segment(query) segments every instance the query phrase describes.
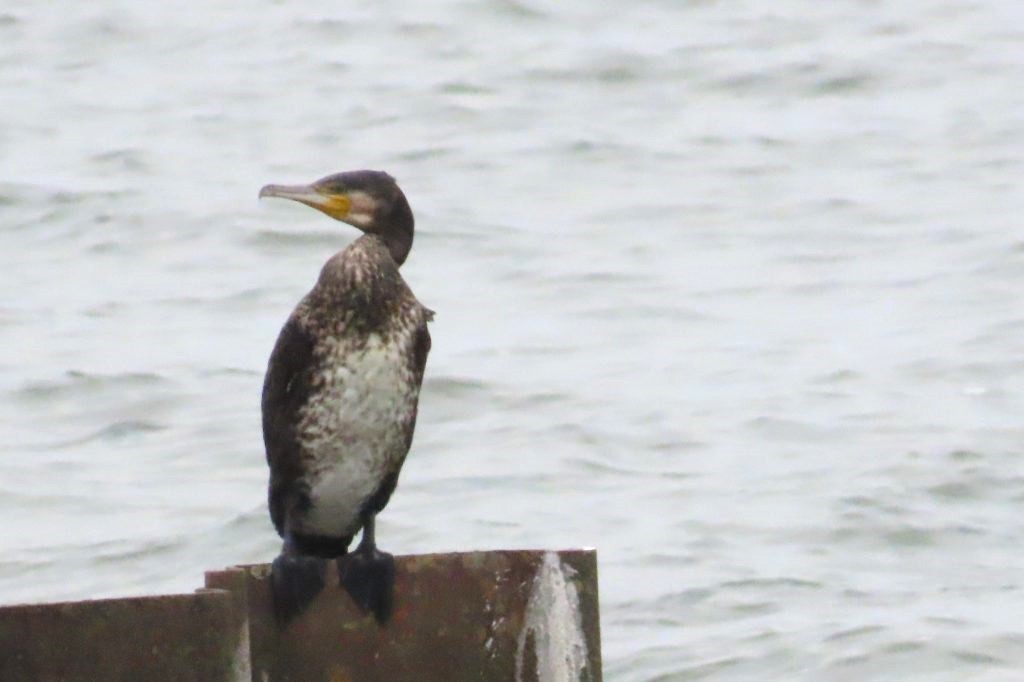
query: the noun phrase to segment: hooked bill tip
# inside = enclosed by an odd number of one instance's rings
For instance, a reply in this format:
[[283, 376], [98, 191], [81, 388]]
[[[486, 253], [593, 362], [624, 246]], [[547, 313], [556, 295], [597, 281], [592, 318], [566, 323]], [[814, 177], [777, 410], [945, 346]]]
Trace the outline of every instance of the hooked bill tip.
[[259, 193], [259, 198], [268, 197], [274, 197], [299, 201], [306, 203], [317, 203], [322, 199], [322, 195], [311, 185], [287, 185], [269, 184], [262, 187]]

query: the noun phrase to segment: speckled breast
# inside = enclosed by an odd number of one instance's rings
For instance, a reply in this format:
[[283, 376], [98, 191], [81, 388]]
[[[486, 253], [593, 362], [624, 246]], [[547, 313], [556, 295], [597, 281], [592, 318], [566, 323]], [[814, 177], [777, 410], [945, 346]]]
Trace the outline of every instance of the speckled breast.
[[334, 536], [352, 535], [361, 526], [360, 511], [388, 475], [401, 467], [408, 449], [409, 433], [415, 414], [419, 388], [411, 372], [407, 358], [412, 340], [412, 331], [387, 334], [374, 333], [355, 339], [332, 337], [322, 339], [316, 350], [318, 369], [313, 378], [314, 390], [301, 413], [298, 434], [308, 475], [311, 508], [301, 523], [303, 532]]

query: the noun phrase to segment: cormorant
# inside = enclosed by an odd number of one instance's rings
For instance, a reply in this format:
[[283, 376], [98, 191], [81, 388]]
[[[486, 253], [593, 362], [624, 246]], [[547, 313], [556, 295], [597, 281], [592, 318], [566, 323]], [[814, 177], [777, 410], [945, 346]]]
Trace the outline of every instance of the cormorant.
[[[303, 186], [266, 185], [258, 195], [296, 200], [361, 230], [364, 234], [325, 263], [313, 288], [298, 304], [281, 331], [269, 360], [262, 396], [263, 433], [270, 473], [269, 508], [274, 527], [284, 540], [281, 555], [273, 562], [272, 583], [277, 617], [285, 624], [303, 611], [324, 586], [327, 559], [336, 559], [342, 583], [363, 611], [372, 611], [380, 622], [386, 621], [391, 608], [394, 568], [393, 556], [377, 550], [374, 540], [374, 518], [388, 503], [413, 438], [420, 388], [431, 341], [427, 326], [434, 314], [417, 300], [399, 272], [412, 246], [415, 220], [406, 198], [390, 174], [365, 170], [334, 174]], [[347, 553], [349, 544], [361, 527], [362, 539], [355, 552]]]

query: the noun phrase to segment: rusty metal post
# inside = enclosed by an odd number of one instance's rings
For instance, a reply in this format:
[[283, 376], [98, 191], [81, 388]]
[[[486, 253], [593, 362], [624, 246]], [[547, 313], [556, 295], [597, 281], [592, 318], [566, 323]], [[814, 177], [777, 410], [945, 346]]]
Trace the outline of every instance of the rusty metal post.
[[207, 586], [231, 590], [238, 601], [247, 604], [253, 680], [359, 682], [414, 680], [421, 682], [497, 681], [548, 682], [598, 682], [602, 679], [599, 626], [596, 553], [590, 549], [555, 552], [533, 551], [502, 551], [422, 555], [397, 557], [394, 614], [384, 627], [357, 610], [331, 570], [328, 586], [305, 614], [282, 631], [274, 621], [266, 564], [207, 573]]
[[244, 616], [231, 594], [221, 590], [201, 590], [193, 594], [0, 607], [0, 680], [43, 682], [149, 681], [153, 680], [209, 682], [234, 682], [251, 679]]
[[237, 567], [206, 574], [207, 587], [192, 594], [0, 607], [0, 681], [82, 682], [105, 681], [288, 682], [361, 682], [415, 680], [419, 682], [499, 681], [536, 682], [600, 682], [602, 677], [598, 607], [596, 554], [591, 550], [558, 551], [502, 551], [397, 557], [394, 612], [385, 626], [358, 611], [331, 569], [329, 584], [304, 614], [282, 631], [274, 621], [267, 565]]

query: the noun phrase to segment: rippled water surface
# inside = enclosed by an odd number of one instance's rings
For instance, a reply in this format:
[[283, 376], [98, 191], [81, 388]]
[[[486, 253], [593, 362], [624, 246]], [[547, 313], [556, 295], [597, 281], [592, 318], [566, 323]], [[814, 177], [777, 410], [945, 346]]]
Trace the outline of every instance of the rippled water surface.
[[336, 170], [383, 167], [399, 178], [417, 213], [418, 239], [404, 273], [423, 302], [438, 311], [418, 433], [401, 484], [378, 529], [383, 547], [401, 553], [475, 548], [595, 546], [599, 549], [605, 671], [614, 680], [759, 679], [1014, 679], [1024, 664], [1024, 460], [1024, 241], [1021, 230], [1024, 141], [1024, 5], [999, 0], [811, 3], [538, 1], [66, 3], [14, 0], [0, 7], [0, 333], [5, 351], [0, 359], [0, 602], [191, 590], [205, 569], [271, 558], [279, 544], [267, 518], [258, 404], [264, 364], [281, 324], [327, 258], [355, 233], [301, 206], [255, 200], [263, 183], [308, 181]]

